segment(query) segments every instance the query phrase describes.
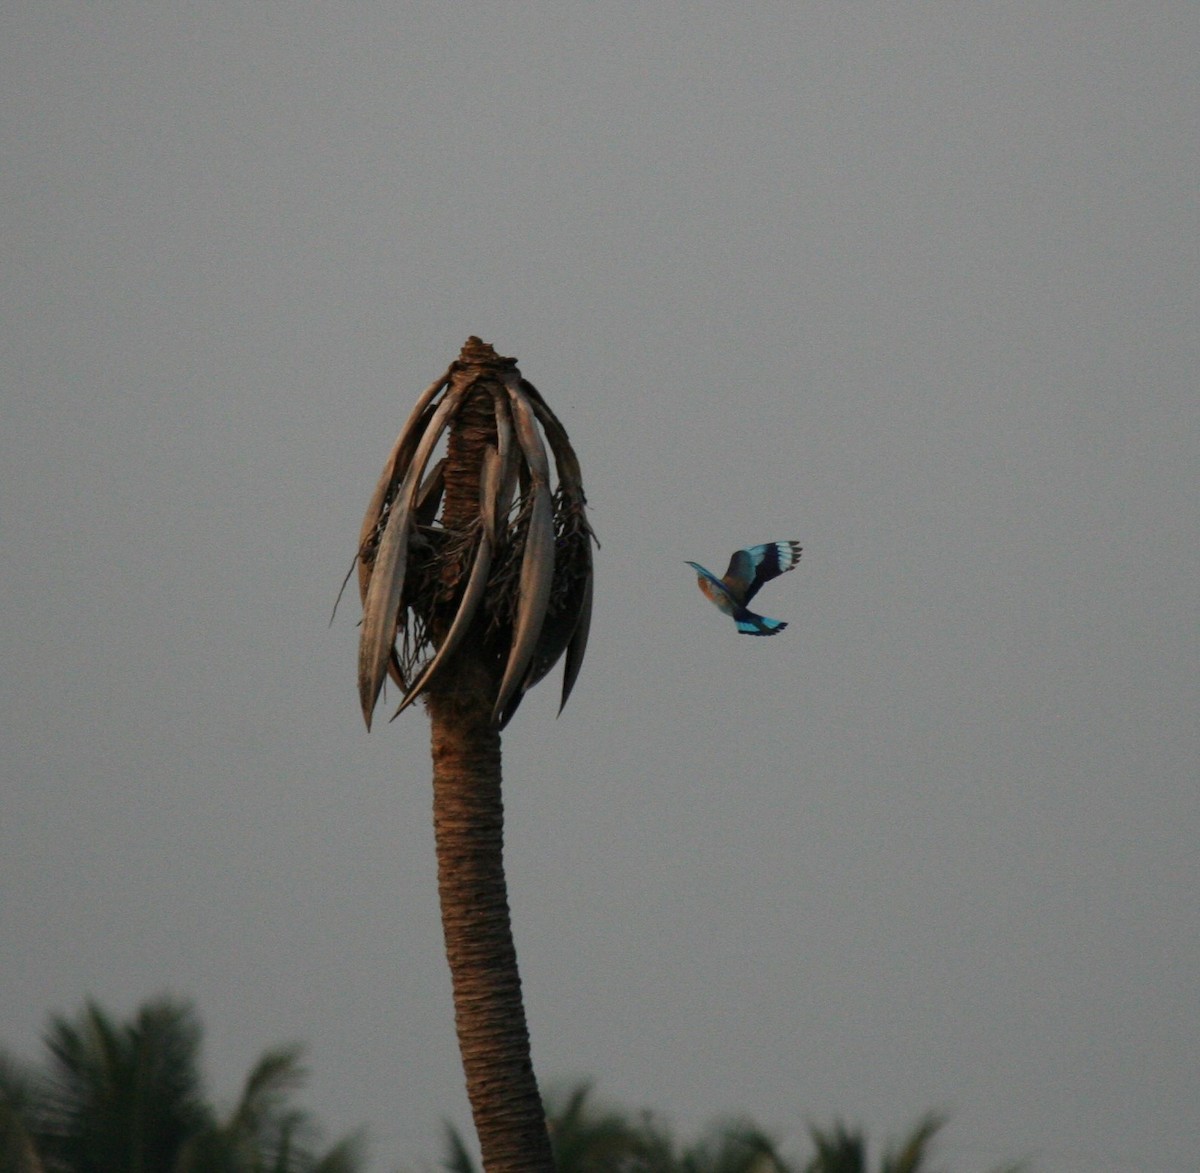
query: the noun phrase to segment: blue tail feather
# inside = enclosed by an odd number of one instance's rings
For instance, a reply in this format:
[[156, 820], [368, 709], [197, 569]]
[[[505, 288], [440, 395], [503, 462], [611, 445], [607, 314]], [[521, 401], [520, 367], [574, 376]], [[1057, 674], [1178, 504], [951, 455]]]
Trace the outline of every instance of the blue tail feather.
[[733, 614], [739, 633], [761, 636], [769, 636], [777, 633], [787, 627], [787, 622], [758, 615], [743, 608]]

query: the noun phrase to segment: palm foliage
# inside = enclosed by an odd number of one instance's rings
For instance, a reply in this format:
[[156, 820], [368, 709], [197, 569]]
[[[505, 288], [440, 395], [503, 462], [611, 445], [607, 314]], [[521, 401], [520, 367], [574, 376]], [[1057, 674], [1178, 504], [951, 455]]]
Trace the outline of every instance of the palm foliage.
[[[558, 1173], [870, 1173], [865, 1133], [839, 1122], [827, 1129], [810, 1125], [808, 1133], [813, 1152], [808, 1161], [796, 1164], [783, 1156], [775, 1139], [749, 1120], [736, 1120], [714, 1124], [694, 1143], [679, 1145], [661, 1120], [649, 1112], [630, 1114], [594, 1103], [590, 1084], [584, 1083], [548, 1099], [548, 1122]], [[931, 1113], [921, 1118], [909, 1133], [883, 1151], [877, 1173], [936, 1173], [929, 1163], [933, 1140], [946, 1122], [943, 1116]], [[447, 1125], [447, 1151], [442, 1166], [450, 1173], [477, 1173], [476, 1165], [456, 1129]], [[1020, 1165], [1010, 1165], [994, 1173], [1019, 1173]]]
[[44, 1173], [45, 1168], [37, 1151], [34, 1119], [37, 1094], [32, 1074], [9, 1057], [0, 1055], [0, 1173]]
[[308, 1073], [302, 1062], [302, 1048], [292, 1045], [270, 1050], [261, 1057], [245, 1080], [240, 1098], [226, 1119], [192, 1138], [181, 1154], [175, 1173], [354, 1173], [361, 1165], [360, 1143], [357, 1137], [345, 1138], [322, 1155], [313, 1151], [318, 1134], [308, 1114], [292, 1105], [291, 1096], [306, 1082]]
[[91, 1001], [77, 1018], [53, 1017], [44, 1039], [49, 1061], [32, 1104], [32, 1122], [39, 1151], [48, 1170], [94, 1171], [121, 1170], [140, 1173], [170, 1168], [187, 1139], [211, 1125], [211, 1115], [202, 1095], [198, 1062], [201, 1028], [190, 1006], [160, 999], [143, 1005], [129, 1024], [118, 1024]]
[[45, 1035], [46, 1065], [40, 1068], [5, 1058], [0, 1065], [0, 1173], [353, 1173], [362, 1166], [356, 1139], [347, 1139], [321, 1155], [313, 1150], [317, 1132], [308, 1115], [291, 1104], [291, 1095], [307, 1077], [296, 1046], [268, 1052], [249, 1074], [237, 1104], [226, 1119], [221, 1119], [205, 1097], [200, 1067], [201, 1025], [190, 1004], [164, 997], [144, 1004], [129, 1023], [118, 1023], [91, 1001], [77, 1017], [54, 1016]]
[[[810, 1125], [809, 1137], [815, 1151], [813, 1157], [803, 1168], [803, 1173], [869, 1173], [866, 1138], [863, 1133], [838, 1121], [829, 1130]], [[910, 1132], [883, 1151], [879, 1164], [879, 1173], [934, 1173], [929, 1164], [933, 1141], [946, 1123], [946, 1116], [931, 1112], [919, 1119]], [[1022, 1165], [1015, 1163], [993, 1173], [1019, 1173]]]
[[[548, 1125], [557, 1173], [790, 1173], [772, 1138], [749, 1121], [734, 1121], [715, 1126], [692, 1145], [680, 1145], [664, 1123], [648, 1111], [633, 1116], [593, 1102], [591, 1084], [584, 1083], [548, 1099]], [[450, 1173], [478, 1173], [459, 1133], [447, 1125], [447, 1154], [443, 1164]]]

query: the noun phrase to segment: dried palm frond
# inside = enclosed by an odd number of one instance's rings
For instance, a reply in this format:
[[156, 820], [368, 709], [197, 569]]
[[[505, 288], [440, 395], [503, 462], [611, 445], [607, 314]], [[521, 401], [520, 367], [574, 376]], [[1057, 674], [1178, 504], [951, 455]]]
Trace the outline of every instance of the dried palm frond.
[[[357, 558], [363, 613], [359, 660], [359, 696], [368, 728], [386, 675], [403, 691], [398, 714], [435, 683], [445, 665], [468, 643], [495, 662], [494, 720], [502, 729], [524, 696], [567, 653], [560, 712], [575, 685], [586, 646], [592, 604], [592, 541], [578, 460], [562, 426], [535, 388], [520, 375], [515, 359], [498, 356], [491, 346], [472, 336], [450, 368], [420, 396], [389, 455], [364, 517]], [[444, 435], [448, 438], [447, 456], [428, 467]], [[552, 487], [547, 442], [554, 459], [558, 486]]]

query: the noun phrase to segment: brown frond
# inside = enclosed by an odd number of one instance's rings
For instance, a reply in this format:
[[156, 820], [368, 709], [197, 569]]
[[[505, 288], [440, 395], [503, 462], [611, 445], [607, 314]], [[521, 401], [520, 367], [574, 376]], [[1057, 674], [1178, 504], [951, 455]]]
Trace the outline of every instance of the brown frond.
[[[381, 515], [377, 523], [383, 526], [375, 553], [364, 600], [359, 662], [359, 684], [360, 702], [368, 728], [394, 646], [399, 618], [400, 597], [404, 584], [415, 498], [427, 463], [438, 440], [465, 396], [466, 389], [452, 387], [427, 422], [388, 508], [386, 519]], [[399, 472], [406, 437], [403, 433], [397, 447], [395, 472]], [[416, 422], [425, 418], [422, 410]]]
[[[368, 727], [385, 676], [390, 674], [403, 692], [397, 715], [437, 683], [447, 663], [470, 648], [494, 669], [493, 721], [503, 728], [525, 695], [566, 652], [562, 706], [577, 679], [587, 640], [592, 594], [592, 541], [578, 461], [564, 429], [535, 388], [520, 376], [515, 359], [501, 357], [488, 345], [473, 337], [445, 374], [422, 394], [388, 457], [363, 521], [358, 557], [363, 616], [359, 663], [360, 700]], [[425, 471], [442, 436], [448, 436], [447, 455]], [[554, 458], [557, 484], [552, 487], [548, 447]]]

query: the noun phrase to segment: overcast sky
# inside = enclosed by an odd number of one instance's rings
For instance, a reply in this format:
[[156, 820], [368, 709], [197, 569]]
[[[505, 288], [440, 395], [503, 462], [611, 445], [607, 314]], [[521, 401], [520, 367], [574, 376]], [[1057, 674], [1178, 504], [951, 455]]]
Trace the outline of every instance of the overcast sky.
[[[510, 893], [537, 1070], [546, 1085], [589, 1075], [618, 1104], [658, 1109], [685, 1135], [722, 1113], [748, 1112], [802, 1154], [805, 1123], [843, 1117], [883, 1140], [933, 1106], [952, 1113], [940, 1152], [957, 1173], [1028, 1155], [1044, 1173], [1182, 1170], [1200, 1161], [1197, 406], [1200, 7], [1193, 3], [547, 4], [58, 3], [5, 4], [0, 53], [2, 305], [0, 892], [0, 1044], [32, 1057], [47, 1016], [93, 997], [122, 1016], [163, 989], [193, 998], [205, 1020], [215, 1095], [228, 1099], [259, 1052], [290, 1038], [308, 1041], [314, 1078], [304, 1100], [336, 1131], [368, 1125], [377, 1172], [436, 1161], [443, 1117], [468, 1125], [436, 904], [426, 716], [419, 707], [367, 735], [357, 708], [355, 600], [326, 625], [376, 475], [414, 399], [475, 333], [512, 355], [565, 422], [581, 458], [600, 550], [592, 644], [571, 704], [556, 721], [558, 674], [528, 699], [504, 737]], [[772, 640], [745, 638], [700, 596], [686, 558], [720, 571], [740, 544], [799, 539], [804, 559], [756, 600], [790, 627]]]

